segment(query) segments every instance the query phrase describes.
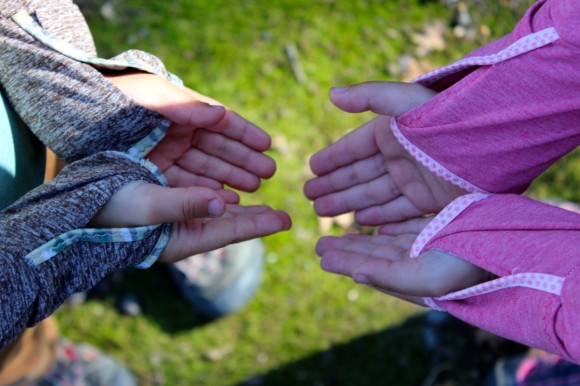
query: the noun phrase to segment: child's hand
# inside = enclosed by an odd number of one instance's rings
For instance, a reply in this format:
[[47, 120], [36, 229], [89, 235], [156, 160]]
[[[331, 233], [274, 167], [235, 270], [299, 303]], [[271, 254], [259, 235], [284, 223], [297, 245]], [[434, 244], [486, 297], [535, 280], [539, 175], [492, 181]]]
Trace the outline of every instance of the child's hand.
[[141, 73], [130, 73], [106, 77], [115, 85], [137, 103], [164, 116], [173, 122], [165, 138], [146, 156], [164, 173], [171, 187], [203, 186], [218, 189], [226, 185], [244, 191], [254, 191], [259, 187], [261, 178], [270, 178], [274, 173], [276, 168], [275, 161], [262, 153], [270, 148], [271, 142], [269, 135], [256, 126], [214, 100], [186, 88], [181, 89], [170, 82], [156, 75]]
[[221, 189], [226, 185], [244, 191], [254, 191], [259, 187], [261, 178], [270, 178], [276, 170], [275, 161], [262, 153], [270, 148], [271, 140], [267, 133], [214, 100], [188, 89], [182, 89], [159, 76], [142, 73], [132, 73], [108, 77], [111, 82], [139, 104], [166, 117], [172, 123], [165, 137], [147, 156], [166, 176], [170, 188], [144, 183], [131, 183], [119, 190], [94, 218], [90, 225], [100, 227], [119, 227], [157, 224], [171, 222], [173, 226], [169, 241], [161, 256], [159, 261], [171, 262], [246, 240], [265, 236], [289, 229], [291, 225], [290, 217], [284, 211], [277, 211], [265, 206], [238, 206], [239, 198], [235, 192]]
[[436, 250], [430, 250], [413, 259], [409, 258], [409, 251], [416, 237], [429, 222], [431, 218], [418, 218], [395, 224], [390, 224], [381, 228], [379, 235], [366, 235], [352, 234], [339, 237], [324, 237], [319, 240], [316, 250], [321, 259], [321, 267], [327, 271], [352, 277], [356, 282], [369, 285], [378, 290], [417, 304], [424, 305], [422, 297], [437, 297], [481, 283], [489, 279], [490, 273], [458, 257]]
[[115, 193], [107, 203], [92, 220], [89, 226], [96, 227], [131, 227], [172, 222], [173, 226], [169, 241], [161, 256], [159, 261], [172, 262], [177, 261], [192, 255], [213, 250], [234, 243], [265, 236], [289, 229], [291, 225], [290, 217], [284, 212], [274, 210], [266, 206], [246, 206], [236, 205], [238, 198], [234, 192], [225, 190], [215, 190], [203, 187], [169, 188], [140, 181], [128, 184]]
[[419, 85], [383, 82], [369, 82], [345, 88], [333, 89], [330, 93], [332, 102], [346, 112], [361, 112], [369, 110], [381, 115], [341, 138], [335, 143], [317, 153], [311, 158], [310, 165], [316, 177], [305, 184], [304, 191], [307, 197], [314, 201], [315, 212], [321, 216], [333, 216], [355, 210], [357, 222], [362, 225], [376, 226], [391, 222], [396, 222], [439, 211], [455, 198], [466, 193], [460, 189], [434, 175], [408, 154], [395, 138], [390, 129], [390, 116], [398, 116], [430, 99], [436, 93]]

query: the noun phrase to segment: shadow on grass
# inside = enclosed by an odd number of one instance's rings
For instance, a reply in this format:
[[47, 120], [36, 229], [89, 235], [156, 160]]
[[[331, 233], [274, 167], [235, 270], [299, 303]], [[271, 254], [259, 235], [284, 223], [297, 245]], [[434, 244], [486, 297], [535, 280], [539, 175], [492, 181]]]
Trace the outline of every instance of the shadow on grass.
[[411, 386], [431, 386], [438, 385], [477, 386], [481, 383], [497, 358], [524, 352], [526, 348], [517, 344], [487, 335], [483, 338], [480, 331], [444, 313], [429, 312], [424, 315], [411, 318], [401, 325], [375, 333], [362, 336], [347, 343], [335, 346], [240, 383], [236, 386], [297, 385], [328, 386], [364, 386], [368, 385]]
[[198, 312], [183, 298], [165, 266], [158, 264], [146, 270], [130, 269], [119, 271], [107, 277], [89, 293], [89, 298], [106, 299], [112, 299], [117, 306], [120, 312], [124, 312], [122, 303], [130, 299], [137, 304], [143, 316], [158, 324], [161, 329], [170, 334], [201, 327], [213, 321]]

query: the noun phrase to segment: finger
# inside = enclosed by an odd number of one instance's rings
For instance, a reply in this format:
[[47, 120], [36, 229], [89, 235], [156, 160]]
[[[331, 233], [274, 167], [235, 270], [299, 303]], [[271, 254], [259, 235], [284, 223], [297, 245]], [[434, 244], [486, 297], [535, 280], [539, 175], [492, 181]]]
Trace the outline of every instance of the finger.
[[358, 224], [366, 226], [380, 226], [392, 222], [398, 222], [424, 215], [424, 211], [416, 207], [409, 199], [404, 196], [399, 196], [393, 200], [382, 205], [366, 208], [356, 212], [355, 215], [355, 219]]
[[[284, 212], [270, 209], [257, 213], [243, 213], [206, 220], [200, 225], [201, 220], [195, 220], [185, 223], [175, 224], [168, 244], [159, 260], [166, 261], [176, 261], [191, 255], [216, 249], [230, 244], [260, 237], [264, 237], [281, 231], [288, 230], [291, 226], [291, 218]], [[243, 207], [238, 208], [243, 212]]]
[[[417, 236], [417, 234], [409, 233], [403, 233], [396, 235], [382, 235], [378, 234], [374, 235], [354, 234], [347, 234], [343, 237], [348, 240], [362, 241], [366, 244], [372, 244], [378, 246], [385, 245], [389, 245], [393, 247], [397, 247], [401, 249], [401, 254], [394, 255], [389, 253], [384, 254], [380, 253], [373, 254], [373, 256], [391, 259], [399, 259], [407, 256], [407, 252], [411, 247]], [[373, 250], [381, 251], [373, 247]], [[352, 247], [346, 247], [351, 249]]]
[[369, 157], [344, 166], [328, 174], [307, 181], [304, 187], [304, 192], [307, 198], [312, 200], [331, 193], [342, 191], [353, 186], [359, 185], [372, 180], [388, 172], [382, 154], [378, 153]]
[[[271, 139], [269, 135], [259, 127], [233, 112], [228, 107], [227, 113], [222, 120], [217, 124], [207, 128], [213, 131], [222, 133], [247, 145], [259, 151], [264, 151], [270, 148], [271, 144]], [[183, 90], [196, 99], [212, 105], [225, 106], [223, 103], [191, 89], [185, 88]]]
[[320, 267], [325, 271], [351, 277], [357, 267], [365, 262], [368, 258], [366, 255], [354, 253], [337, 249], [330, 249], [320, 255]]
[[158, 77], [157, 81], [158, 85], [153, 93], [148, 90], [143, 90], [149, 92], [141, 92], [137, 99], [140, 104], [149, 109], [159, 113], [174, 123], [191, 125], [197, 127], [202, 127], [213, 126], [223, 120], [226, 115], [226, 109], [222, 106], [209, 104], [194, 97], [170, 82], [164, 79]]
[[170, 92], [172, 93], [166, 93], [158, 100], [146, 107], [159, 113], [174, 123], [185, 125], [190, 125], [194, 127], [210, 127], [215, 125], [222, 121], [224, 117], [227, 113], [225, 108], [221, 106], [212, 105], [190, 98], [182, 93]]
[[107, 78], [117, 87], [136, 102], [146, 108], [159, 113], [173, 122], [183, 124], [188, 124], [198, 127], [203, 127], [215, 125], [223, 119], [226, 113], [226, 109], [222, 106], [212, 105], [204, 102], [196, 98], [166, 79], [156, 75], [141, 73], [130, 74], [108, 75]]
[[321, 268], [326, 271], [347, 276], [353, 277], [359, 266], [363, 265], [370, 260], [400, 260], [404, 255], [407, 250], [392, 243], [380, 244], [375, 244], [363, 242], [358, 243], [340, 238], [330, 239], [324, 238], [319, 241], [316, 249], [321, 258]]
[[218, 217], [223, 215], [225, 211], [225, 202], [222, 196], [226, 195], [225, 190], [219, 193], [211, 189], [200, 187], [178, 188], [170, 188], [153, 185], [148, 188], [148, 192], [143, 207], [143, 219], [141, 225], [150, 224], [154, 224], [184, 221], [197, 218], [212, 217]]
[[164, 171], [164, 174], [168, 182], [171, 187], [185, 187], [194, 186], [205, 187], [213, 189], [220, 189], [224, 187], [224, 184], [213, 179], [195, 174], [177, 165], [173, 165]]
[[190, 219], [210, 216], [215, 217], [221, 216], [225, 211], [225, 203], [222, 196], [227, 194], [223, 192], [217, 192], [211, 189], [199, 187], [181, 188], [168, 188], [153, 184], [141, 182], [134, 182], [125, 186], [115, 193], [109, 201], [99, 212], [92, 221], [93, 225], [99, 227], [129, 227], [158, 224], [172, 222], [185, 221]]
[[325, 252], [335, 249], [339, 249], [335, 246], [340, 243], [341, 237], [333, 236], [322, 236], [317, 242], [315, 248], [316, 254], [321, 257]]
[[220, 121], [210, 126], [200, 126], [209, 130], [223, 134], [257, 151], [263, 152], [269, 149], [271, 145], [271, 137], [259, 127], [245, 119], [236, 113], [228, 109], [225, 113]]
[[392, 235], [394, 236], [406, 233], [409, 233], [417, 235], [430, 223], [433, 218], [433, 215], [428, 217], [424, 217], [411, 219], [403, 222], [394, 223], [390, 223], [382, 225], [379, 229], [379, 234], [388, 235]]
[[342, 137], [333, 144], [321, 150], [312, 156], [310, 160], [310, 166], [313, 173], [319, 177], [346, 165], [349, 165], [356, 161], [372, 156], [378, 152], [379, 150], [375, 142], [374, 133], [374, 127], [378, 124], [388, 124], [388, 121], [380, 120], [375, 119], [362, 125], [362, 126]]
[[316, 247], [316, 252], [321, 256], [326, 254], [330, 251], [340, 251], [363, 256], [366, 258], [376, 257], [396, 260], [402, 258], [406, 253], [412, 243], [409, 237], [398, 238], [389, 236], [365, 235], [346, 235], [342, 237], [332, 237], [328, 236], [320, 239]]
[[[215, 223], [227, 223], [230, 228], [229, 232], [222, 229], [223, 242], [231, 243], [232, 242], [239, 242], [254, 238], [267, 236], [281, 231], [290, 229], [292, 223], [288, 214], [283, 211], [270, 209], [259, 211], [260, 207], [250, 208], [245, 207], [248, 209], [245, 214], [236, 216], [231, 219], [224, 219]], [[255, 212], [250, 210], [255, 208]]]
[[436, 92], [417, 84], [411, 83], [383, 82], [366, 82], [348, 87], [338, 87], [330, 90], [330, 97], [332, 102], [338, 107], [347, 112], [355, 112], [372, 111], [378, 114], [392, 116], [398, 116], [408, 111], [425, 102], [434, 96]]
[[371, 285], [375, 288], [385, 291], [394, 292], [410, 296], [423, 296], [426, 292], [425, 285], [422, 281], [429, 279], [425, 277], [417, 278], [421, 271], [420, 262], [416, 259], [400, 259], [395, 261], [381, 258], [374, 258], [368, 259], [353, 269], [350, 274], [354, 281], [361, 284]]
[[382, 289], [410, 296], [431, 297], [437, 297], [442, 296], [450, 292], [466, 288], [481, 282], [485, 276], [482, 269], [464, 260], [441, 251], [431, 250], [414, 259], [402, 259], [398, 261], [391, 261], [376, 259], [369, 259], [359, 266], [353, 274], [353, 279], [362, 284], [369, 284]]
[[207, 154], [194, 148], [191, 148], [184, 153], [180, 159], [176, 162], [178, 166], [188, 171], [193, 174], [203, 176], [207, 178], [213, 179], [237, 189], [248, 192], [254, 192], [260, 185], [260, 178], [239, 167], [229, 164], [218, 158]]
[[226, 211], [225, 216], [231, 216], [229, 217], [248, 215], [252, 215], [270, 212], [270, 211], [274, 210], [270, 206], [264, 205], [226, 205]]
[[192, 143], [195, 148], [206, 153], [221, 159], [227, 163], [238, 166], [261, 178], [269, 178], [275, 173], [276, 165], [273, 159], [249, 147], [238, 141], [233, 140], [223, 135], [200, 129], [194, 135]]
[[225, 189], [219, 189], [214, 191], [223, 199], [226, 205], [229, 204], [234, 204], [234, 205], [239, 203], [240, 199], [239, 195], [235, 192], [231, 190]]
[[195, 98], [206, 103], [214, 105], [225, 106], [224, 104], [212, 98], [186, 87], [183, 87], [183, 90], [190, 95]]
[[319, 198], [314, 201], [314, 208], [317, 214], [321, 216], [335, 216], [346, 212], [362, 210], [389, 202], [400, 196], [400, 192], [388, 174], [380, 177], [374, 180], [360, 185], [354, 186], [341, 192], [331, 194]]

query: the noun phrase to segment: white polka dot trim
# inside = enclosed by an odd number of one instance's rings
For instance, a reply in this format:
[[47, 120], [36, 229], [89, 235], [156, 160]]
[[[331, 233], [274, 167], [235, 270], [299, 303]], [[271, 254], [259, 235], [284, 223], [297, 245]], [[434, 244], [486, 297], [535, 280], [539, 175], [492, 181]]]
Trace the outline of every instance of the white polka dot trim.
[[432, 158], [408, 140], [400, 130], [395, 117], [391, 118], [391, 129], [396, 139], [404, 148], [412, 156], [425, 167], [430, 171], [442, 179], [455, 185], [470, 193], [480, 192], [483, 193], [487, 193], [486, 191], [474, 185], [453, 173]]
[[490, 196], [490, 194], [480, 193], [474, 193], [459, 197], [453, 201], [438, 214], [434, 218], [421, 232], [415, 240], [411, 248], [410, 258], [414, 258], [418, 257], [427, 243], [440, 231], [458, 216], [465, 209], [475, 202], [482, 200]]
[[476, 296], [490, 293], [507, 288], [522, 287], [538, 290], [560, 296], [563, 287], [565, 278], [553, 275], [540, 273], [522, 273], [511, 275], [487, 282], [459, 291], [454, 292], [438, 298], [423, 298], [425, 305], [434, 310], [441, 311], [447, 311], [434, 302], [436, 301], [449, 301], [465, 299]]
[[450, 65], [440, 68], [418, 77], [413, 82], [427, 86], [451, 74], [459, 72], [471, 66], [487, 66], [496, 64], [502, 62], [546, 45], [550, 44], [559, 39], [559, 36], [554, 27], [551, 27], [526, 36], [518, 40], [511, 45], [495, 54], [483, 56], [471, 57], [462, 59]]
[[541, 273], [521, 273], [503, 277], [490, 281], [434, 299], [443, 301], [448, 300], [457, 300], [485, 294], [508, 288], [519, 287], [525, 287], [557, 295], [561, 294], [565, 278], [563, 277]]
[[[490, 55], [462, 59], [455, 63], [445, 67], [440, 68], [416, 78], [413, 82], [420, 83], [426, 86], [436, 81], [449, 75], [460, 71], [468, 67], [478, 65], [493, 65], [551, 43], [559, 39], [559, 37], [555, 29], [551, 27], [524, 37], [498, 53]], [[441, 178], [471, 193], [478, 192], [487, 192], [451, 172], [412, 143], [404, 136], [399, 128], [394, 116], [391, 121], [391, 129], [396, 138], [407, 151], [426, 168]]]
[[436, 311], [446, 311], [446, 310], [436, 304], [432, 298], [426, 297], [422, 299], [423, 300], [426, 306]]

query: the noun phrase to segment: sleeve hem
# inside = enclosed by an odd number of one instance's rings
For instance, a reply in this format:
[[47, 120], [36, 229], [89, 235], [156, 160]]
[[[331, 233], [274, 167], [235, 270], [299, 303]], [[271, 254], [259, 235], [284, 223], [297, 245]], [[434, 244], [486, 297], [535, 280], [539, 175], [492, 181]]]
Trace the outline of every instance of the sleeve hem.
[[440, 213], [436, 215], [433, 219], [421, 232], [417, 237], [412, 246], [410, 256], [411, 258], [415, 258], [420, 255], [427, 244], [442, 230], [466, 209], [474, 203], [492, 196], [490, 194], [478, 193], [474, 193], [459, 197], [446, 206]]
[[450, 65], [435, 70], [420, 76], [412, 82], [418, 83], [424, 86], [428, 86], [445, 77], [456, 73], [473, 66], [488, 66], [497, 64], [536, 49], [552, 43], [559, 39], [558, 33], [554, 27], [550, 27], [528, 35], [518, 40], [504, 49], [494, 54], [481, 56], [466, 57]]
[[[78, 242], [103, 243], [134, 242], [143, 240], [153, 233], [157, 228], [161, 227], [161, 233], [154, 247], [148, 256], [140, 263], [135, 266], [138, 268], [149, 268], [160, 256], [168, 242], [171, 229], [171, 224], [153, 225], [129, 228], [88, 228], [74, 229], [59, 235], [48, 241], [31, 252], [24, 257], [30, 267], [36, 267], [52, 258], [65, 249]], [[150, 172], [159, 182], [162, 186], [169, 186], [162, 172], [152, 163], [136, 155], [113, 151], [108, 151], [103, 154], [119, 155], [136, 163]]]
[[406, 138], [399, 128], [396, 118], [394, 116], [391, 120], [391, 129], [396, 139], [404, 148], [414, 158], [430, 171], [439, 177], [471, 193], [487, 193], [486, 191], [453, 173], [419, 148]]

